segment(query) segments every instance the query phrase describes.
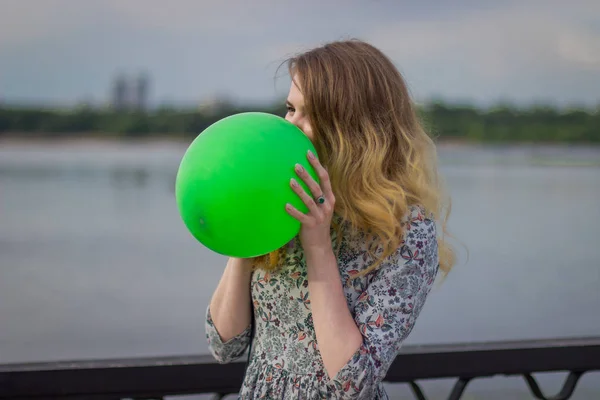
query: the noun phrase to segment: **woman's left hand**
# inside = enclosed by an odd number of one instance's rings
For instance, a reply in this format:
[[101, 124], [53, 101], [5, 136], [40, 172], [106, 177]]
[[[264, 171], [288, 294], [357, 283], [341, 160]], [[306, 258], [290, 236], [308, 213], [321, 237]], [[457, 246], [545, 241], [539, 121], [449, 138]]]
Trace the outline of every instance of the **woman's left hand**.
[[310, 190], [311, 194], [309, 194], [302, 188], [294, 178], [291, 179], [290, 184], [294, 192], [297, 193], [309, 210], [308, 213], [304, 214], [288, 203], [285, 208], [289, 214], [296, 219], [301, 222], [300, 239], [305, 252], [314, 249], [320, 249], [332, 247], [331, 240], [330, 227], [335, 205], [335, 197], [332, 191], [331, 185], [328, 173], [315, 156], [309, 151], [307, 157], [319, 177], [320, 185], [316, 182], [300, 164], [296, 164], [295, 169], [296, 173], [306, 184]]

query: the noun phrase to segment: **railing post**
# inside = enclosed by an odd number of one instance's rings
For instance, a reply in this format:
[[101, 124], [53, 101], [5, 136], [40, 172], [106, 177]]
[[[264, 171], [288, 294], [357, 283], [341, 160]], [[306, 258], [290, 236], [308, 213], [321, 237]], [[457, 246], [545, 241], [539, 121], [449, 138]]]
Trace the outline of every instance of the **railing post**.
[[577, 384], [580, 378], [585, 371], [570, 371], [560, 391], [557, 395], [549, 397], [545, 396], [542, 392], [540, 387], [535, 379], [530, 373], [522, 374], [531, 392], [537, 399], [542, 400], [566, 400], [570, 399], [574, 392]]

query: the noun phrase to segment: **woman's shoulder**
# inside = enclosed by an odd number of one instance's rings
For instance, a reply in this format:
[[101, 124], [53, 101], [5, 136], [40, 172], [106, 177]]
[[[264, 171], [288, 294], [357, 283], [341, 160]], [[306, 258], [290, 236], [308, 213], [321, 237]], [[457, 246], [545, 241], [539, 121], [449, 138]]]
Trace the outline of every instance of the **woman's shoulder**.
[[[421, 205], [417, 204], [409, 207], [401, 219], [402, 235], [396, 247], [385, 257], [387, 262], [395, 261], [397, 263], [411, 259], [415, 256], [428, 254], [430, 257], [437, 254], [436, 224], [434, 215]], [[350, 234], [345, 230], [339, 250], [340, 261], [351, 264], [355, 269], [359, 270], [375, 262], [376, 258], [382, 256], [386, 253], [383, 245], [376, 236], [362, 231], [354, 231]]]

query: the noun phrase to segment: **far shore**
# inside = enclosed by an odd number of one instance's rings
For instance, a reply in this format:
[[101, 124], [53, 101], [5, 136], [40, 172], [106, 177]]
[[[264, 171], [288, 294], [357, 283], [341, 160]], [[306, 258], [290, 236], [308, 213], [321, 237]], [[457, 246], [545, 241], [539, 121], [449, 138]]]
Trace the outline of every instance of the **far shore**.
[[[116, 145], [122, 146], [126, 145], [155, 147], [160, 146], [188, 146], [195, 137], [181, 134], [152, 134], [136, 137], [126, 137], [109, 134], [82, 133], [81, 135], [59, 136], [54, 137], [49, 134], [9, 132], [11, 133], [0, 133], [0, 146], [7, 145], [15, 145], [20, 147], [30, 145], [40, 145], [65, 148], [89, 147], [91, 145], [112, 147]], [[600, 143], [577, 143], [553, 141], [540, 141], [534, 142], [520, 141], [516, 142], [478, 141], [471, 141], [460, 138], [441, 138], [436, 140], [436, 146], [443, 148], [482, 146], [537, 147], [600, 147]]]

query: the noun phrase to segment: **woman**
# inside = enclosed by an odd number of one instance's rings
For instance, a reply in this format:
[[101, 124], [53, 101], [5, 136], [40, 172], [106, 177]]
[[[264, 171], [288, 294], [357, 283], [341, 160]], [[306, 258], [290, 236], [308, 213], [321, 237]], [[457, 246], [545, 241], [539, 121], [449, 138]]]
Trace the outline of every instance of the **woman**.
[[[310, 210], [305, 214], [285, 204], [287, 212], [302, 223], [300, 233], [290, 244], [267, 256], [254, 259], [230, 259], [207, 309], [206, 328], [210, 351], [219, 362], [227, 363], [241, 356], [251, 342], [251, 354], [240, 395], [240, 399], [388, 399], [381, 381], [415, 323], [439, 270], [448, 272], [454, 262], [452, 251], [436, 228], [436, 220], [445, 225], [443, 199], [438, 182], [434, 144], [421, 126], [400, 73], [380, 51], [365, 42], [352, 40], [330, 43], [290, 59], [288, 64], [292, 82], [287, 101], [287, 120], [299, 127], [314, 143], [319, 159], [310, 153], [306, 155], [320, 177], [320, 186], [303, 170], [296, 165], [297, 177], [289, 183]], [[301, 178], [311, 190], [308, 194], [297, 183]]]

